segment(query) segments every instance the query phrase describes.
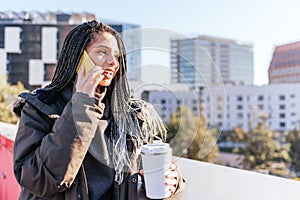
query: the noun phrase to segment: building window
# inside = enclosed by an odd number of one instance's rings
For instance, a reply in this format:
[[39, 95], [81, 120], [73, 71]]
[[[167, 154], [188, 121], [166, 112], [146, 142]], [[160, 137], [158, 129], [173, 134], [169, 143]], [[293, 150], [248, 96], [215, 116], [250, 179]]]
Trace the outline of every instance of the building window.
[[281, 109], [281, 110], [285, 109], [285, 105], [281, 104], [280, 106], [279, 104], [279, 109]]
[[264, 99], [263, 95], [259, 95], [258, 97], [258, 101], [263, 101]]
[[196, 107], [194, 107], [192, 108], [193, 112], [195, 112], [199, 109]]
[[296, 116], [296, 113], [293, 112], [292, 114], [291, 112], [291, 116]]
[[251, 118], [251, 114], [249, 113], [247, 113], [247, 118], [250, 119]]
[[291, 94], [290, 96], [291, 98], [295, 98], [295, 94]]
[[241, 96], [237, 96], [237, 101], [243, 101], [243, 97]]
[[271, 127], [272, 126], [272, 122], [269, 122], [269, 126]]
[[237, 110], [242, 110], [243, 109], [243, 105], [237, 105]]
[[280, 122], [279, 124], [280, 128], [285, 128], [286, 125], [285, 122]]
[[243, 127], [243, 124], [242, 123], [238, 123], [237, 126], [238, 127]]
[[289, 106], [294, 107], [296, 106], [295, 103], [293, 103]]
[[270, 105], [268, 105], [268, 109], [271, 110], [272, 110], [272, 106]]
[[279, 100], [285, 100], [285, 96], [283, 95], [279, 95]]
[[164, 100], [163, 98], [161, 101], [161, 104], [165, 104], [166, 102], [165, 98]]
[[238, 119], [242, 119], [243, 117], [243, 113], [238, 113], [237, 116]]
[[210, 97], [208, 95], [206, 99], [207, 99], [207, 102], [210, 102]]
[[259, 104], [258, 107], [259, 110], [264, 110], [264, 105], [263, 104]]
[[280, 113], [279, 116], [279, 118], [285, 118], [285, 113]]
[[293, 120], [291, 123], [292, 126], [295, 126], [296, 124], [295, 120], [294, 122]]

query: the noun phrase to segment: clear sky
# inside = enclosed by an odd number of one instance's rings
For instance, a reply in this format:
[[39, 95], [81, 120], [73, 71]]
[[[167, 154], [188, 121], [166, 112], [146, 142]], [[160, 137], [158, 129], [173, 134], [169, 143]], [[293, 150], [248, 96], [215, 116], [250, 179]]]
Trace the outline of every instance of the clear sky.
[[267, 70], [272, 56], [274, 46], [300, 40], [300, 0], [150, 0], [120, 0], [108, 1], [84, 0], [80, 1], [76, 0], [51, 0], [47, 1], [37, 0], [28, 0], [24, 1], [18, 0], [0, 0], [0, 11], [39, 11], [88, 12], [94, 13], [98, 19], [109, 19], [117, 21], [139, 24], [144, 28], [159, 28], [166, 29], [177, 32], [184, 35], [192, 33], [197, 34], [203, 34], [237, 40], [243, 42], [252, 43], [254, 47], [254, 67], [255, 73], [254, 84], [259, 85], [268, 84]]

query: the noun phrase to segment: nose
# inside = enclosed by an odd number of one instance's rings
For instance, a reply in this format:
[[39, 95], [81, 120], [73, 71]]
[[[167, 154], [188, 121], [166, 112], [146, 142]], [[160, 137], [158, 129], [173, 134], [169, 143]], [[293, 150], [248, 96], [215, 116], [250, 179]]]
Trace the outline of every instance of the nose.
[[118, 61], [116, 57], [112, 54], [109, 54], [107, 60], [108, 64], [111, 65], [117, 65]]

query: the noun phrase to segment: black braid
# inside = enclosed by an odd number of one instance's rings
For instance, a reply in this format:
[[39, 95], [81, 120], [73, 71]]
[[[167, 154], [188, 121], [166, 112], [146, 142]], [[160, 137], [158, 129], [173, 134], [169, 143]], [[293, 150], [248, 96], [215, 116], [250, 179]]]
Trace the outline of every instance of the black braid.
[[55, 93], [61, 93], [59, 91], [64, 89], [69, 84], [74, 84], [76, 76], [76, 69], [85, 48], [95, 40], [99, 33], [104, 32], [111, 33], [116, 39], [118, 44], [120, 55], [118, 59], [119, 65], [119, 69], [116, 74], [109, 87], [107, 87], [107, 92], [105, 96], [108, 100], [108, 109], [110, 109], [110, 115], [111, 121], [109, 129], [111, 130], [110, 138], [112, 142], [113, 152], [113, 159], [112, 159], [116, 172], [115, 180], [120, 184], [123, 179], [123, 171], [127, 169], [131, 169], [132, 164], [130, 159], [131, 153], [127, 146], [127, 136], [131, 137], [132, 143], [136, 148], [140, 148], [143, 143], [144, 135], [140, 128], [139, 120], [136, 114], [134, 114], [135, 110], [131, 105], [128, 82], [126, 75], [126, 55], [125, 46], [119, 34], [112, 28], [100, 22], [94, 20], [81, 24], [70, 31], [65, 40], [60, 55], [55, 73], [51, 83], [45, 87], [45, 89]]
[[[76, 69], [83, 51], [88, 45], [94, 41], [100, 32], [107, 32], [112, 34], [116, 38], [120, 54], [118, 61], [120, 66], [111, 84], [107, 89], [107, 93], [105, 97], [109, 100], [108, 104], [109, 104], [111, 122], [110, 125], [111, 134], [110, 136], [113, 142], [113, 150], [115, 158], [113, 162], [117, 170], [121, 170], [119, 166], [123, 167], [120, 162], [126, 165], [130, 168], [129, 154], [127, 153], [126, 146], [122, 146], [124, 141], [124, 135], [125, 137], [125, 142], [127, 134], [132, 137], [134, 146], [135, 145], [141, 146], [143, 140], [138, 121], [137, 115], [132, 115], [132, 111], [130, 108], [130, 92], [126, 75], [126, 55], [125, 46], [119, 34], [112, 28], [100, 22], [94, 21], [84, 23], [76, 27], [66, 36], [55, 73], [51, 83], [44, 88], [53, 91], [60, 91], [69, 84], [74, 84], [76, 76]], [[119, 162], [115, 163], [116, 159]], [[117, 178], [119, 182], [121, 179]]]

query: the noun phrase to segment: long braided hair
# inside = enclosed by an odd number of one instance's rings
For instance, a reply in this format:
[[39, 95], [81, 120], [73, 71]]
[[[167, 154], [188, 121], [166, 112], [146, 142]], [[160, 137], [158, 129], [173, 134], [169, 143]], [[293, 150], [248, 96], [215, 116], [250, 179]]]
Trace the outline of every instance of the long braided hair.
[[[133, 164], [138, 168], [135, 163], [131, 163], [131, 157], [136, 156], [137, 152], [132, 152], [132, 149], [128, 149], [127, 142], [129, 136], [135, 149], [140, 149], [144, 142], [158, 133], [165, 134], [166, 130], [163, 123], [152, 106], [150, 106], [144, 102], [130, 99], [130, 92], [126, 75], [126, 55], [125, 46], [119, 34], [109, 26], [103, 23], [93, 20], [80, 25], [71, 30], [65, 39], [60, 55], [55, 73], [51, 83], [45, 87], [46, 90], [51, 91], [60, 91], [75, 80], [76, 76], [76, 69], [82, 54], [85, 49], [97, 36], [100, 32], [110, 32], [116, 39], [118, 44], [120, 55], [118, 59], [119, 65], [120, 67], [110, 86], [107, 89], [106, 97], [110, 103], [109, 107], [111, 123], [110, 122], [111, 137], [113, 152], [112, 163], [116, 172], [115, 181], [120, 184], [123, 180], [124, 172], [133, 170], [132, 169]], [[149, 124], [142, 130], [140, 126], [141, 119]], [[144, 113], [143, 117], [141, 117], [140, 113]]]
[[[120, 68], [116, 76], [116, 82], [126, 73], [126, 54], [125, 47], [120, 35], [112, 28], [104, 23], [94, 20], [92, 21], [86, 22], [72, 29], [66, 37], [64, 41], [63, 45], [58, 61], [57, 67], [52, 80], [50, 84], [44, 88], [53, 91], [59, 91], [63, 89], [76, 75], [76, 69], [79, 62], [81, 56], [83, 52], [88, 45], [95, 40], [98, 34], [102, 32], [108, 32], [112, 34], [116, 38], [120, 52], [119, 60]], [[129, 97], [129, 89], [125, 91]]]

